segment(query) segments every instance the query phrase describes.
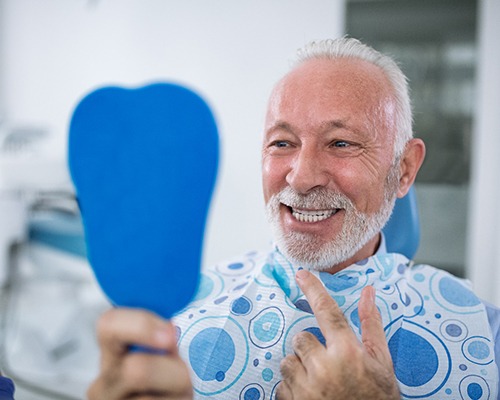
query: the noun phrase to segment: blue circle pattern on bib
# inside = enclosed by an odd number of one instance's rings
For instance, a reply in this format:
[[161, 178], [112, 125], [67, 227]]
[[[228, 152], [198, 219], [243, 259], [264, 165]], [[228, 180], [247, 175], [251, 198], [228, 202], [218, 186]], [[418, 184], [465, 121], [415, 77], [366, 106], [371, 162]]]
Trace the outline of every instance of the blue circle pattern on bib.
[[[401, 255], [387, 254], [369, 258], [334, 275], [315, 272], [343, 311], [355, 334], [361, 339], [361, 329], [358, 312], [359, 293], [366, 285], [373, 285], [377, 289], [376, 304], [381, 314], [402, 398], [407, 399], [468, 399], [479, 400], [492, 399], [498, 388], [497, 368], [494, 359], [493, 344], [484, 306], [462, 280], [428, 266], [408, 266], [408, 260]], [[325, 346], [325, 341], [308, 302], [295, 283], [294, 276], [299, 267], [292, 265], [275, 249], [268, 254], [250, 253], [239, 259], [203, 272], [198, 295], [193, 303], [174, 319], [181, 332], [179, 340], [180, 355], [190, 364], [196, 398], [221, 398], [247, 400], [273, 399], [280, 380], [279, 364], [282, 359], [293, 352], [292, 339], [297, 333], [305, 331], [311, 333]]]

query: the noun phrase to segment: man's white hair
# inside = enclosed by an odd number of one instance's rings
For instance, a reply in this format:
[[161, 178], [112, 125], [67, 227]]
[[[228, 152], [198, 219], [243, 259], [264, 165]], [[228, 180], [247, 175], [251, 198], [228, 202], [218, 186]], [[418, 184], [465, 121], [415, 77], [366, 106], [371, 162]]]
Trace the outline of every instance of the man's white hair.
[[408, 141], [413, 137], [412, 122], [412, 112], [407, 79], [398, 65], [391, 57], [383, 54], [353, 38], [343, 37], [344, 38], [322, 40], [311, 42], [298, 50], [295, 66], [312, 59], [326, 59], [355, 58], [363, 60], [378, 66], [386, 76], [393, 88], [395, 112], [395, 117], [394, 126], [395, 130], [394, 147], [394, 160], [399, 159], [403, 152]]

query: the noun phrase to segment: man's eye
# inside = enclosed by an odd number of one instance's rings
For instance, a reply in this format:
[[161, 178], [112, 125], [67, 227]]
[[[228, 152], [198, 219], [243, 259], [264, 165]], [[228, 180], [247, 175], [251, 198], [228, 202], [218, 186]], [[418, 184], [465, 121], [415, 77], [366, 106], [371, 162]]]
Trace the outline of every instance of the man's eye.
[[289, 146], [289, 143], [286, 141], [276, 141], [272, 143], [272, 146], [279, 148], [284, 148]]
[[350, 145], [348, 142], [340, 140], [336, 141], [335, 141], [330, 145], [333, 147], [342, 148], [349, 147]]

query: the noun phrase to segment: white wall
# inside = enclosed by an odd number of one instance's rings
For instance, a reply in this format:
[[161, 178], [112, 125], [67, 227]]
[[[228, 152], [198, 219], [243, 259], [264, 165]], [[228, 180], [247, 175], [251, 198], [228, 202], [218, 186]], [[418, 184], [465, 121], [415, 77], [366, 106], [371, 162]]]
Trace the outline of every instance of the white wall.
[[269, 243], [270, 237], [263, 211], [260, 181], [260, 135], [267, 97], [273, 84], [286, 70], [295, 50], [309, 40], [341, 35], [343, 31], [343, 1], [320, 0], [127, 0], [3, 0], [1, 23], [3, 48], [0, 81], [2, 97], [0, 114], [6, 117], [10, 125], [34, 125], [48, 128], [51, 133], [50, 157], [59, 159], [64, 166], [66, 147], [66, 133], [69, 117], [78, 99], [94, 87], [105, 84], [138, 85], [154, 80], [170, 80], [187, 84], [195, 88], [209, 100], [217, 116], [223, 144], [221, 172], [209, 229], [205, 258], [207, 264]]
[[480, 0], [479, 36], [478, 83], [478, 95], [476, 105], [476, 119], [475, 123], [473, 157], [469, 219], [468, 277], [473, 281], [475, 289], [480, 296], [500, 306], [500, 154], [500, 48], [498, 42], [500, 35], [500, 2], [496, 0]]

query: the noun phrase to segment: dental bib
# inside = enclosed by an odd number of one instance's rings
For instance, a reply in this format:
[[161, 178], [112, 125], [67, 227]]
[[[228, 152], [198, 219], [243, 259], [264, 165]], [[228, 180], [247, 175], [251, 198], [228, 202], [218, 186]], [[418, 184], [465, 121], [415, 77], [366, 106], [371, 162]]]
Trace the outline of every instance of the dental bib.
[[[357, 337], [361, 339], [358, 305], [361, 291], [368, 284], [376, 288], [376, 304], [381, 314], [402, 397], [406, 399], [472, 399], [477, 400], [496, 399], [498, 387], [498, 373], [494, 358], [494, 346], [484, 305], [470, 290], [465, 282], [445, 272], [426, 265], [412, 265], [406, 257], [392, 253], [375, 256], [353, 265], [333, 275], [313, 271], [339, 305]], [[259, 400], [275, 398], [276, 388], [280, 381], [279, 363], [284, 357], [293, 353], [292, 338], [300, 331], [310, 331], [321, 343], [325, 342], [307, 300], [295, 282], [295, 274], [300, 267], [289, 262], [275, 249], [268, 253], [250, 253], [241, 258], [203, 271], [199, 290], [194, 302], [173, 319], [178, 328], [180, 354], [190, 367], [196, 398]]]
[[218, 134], [214, 118], [208, 106], [201, 97], [189, 89], [175, 84], [159, 83], [135, 89], [105, 87], [94, 91], [81, 100], [72, 115], [69, 138], [69, 165], [82, 215], [89, 261], [103, 290], [114, 305], [145, 308], [167, 318], [187, 305], [195, 293], [198, 281], [205, 223], [216, 177], [218, 162]]

